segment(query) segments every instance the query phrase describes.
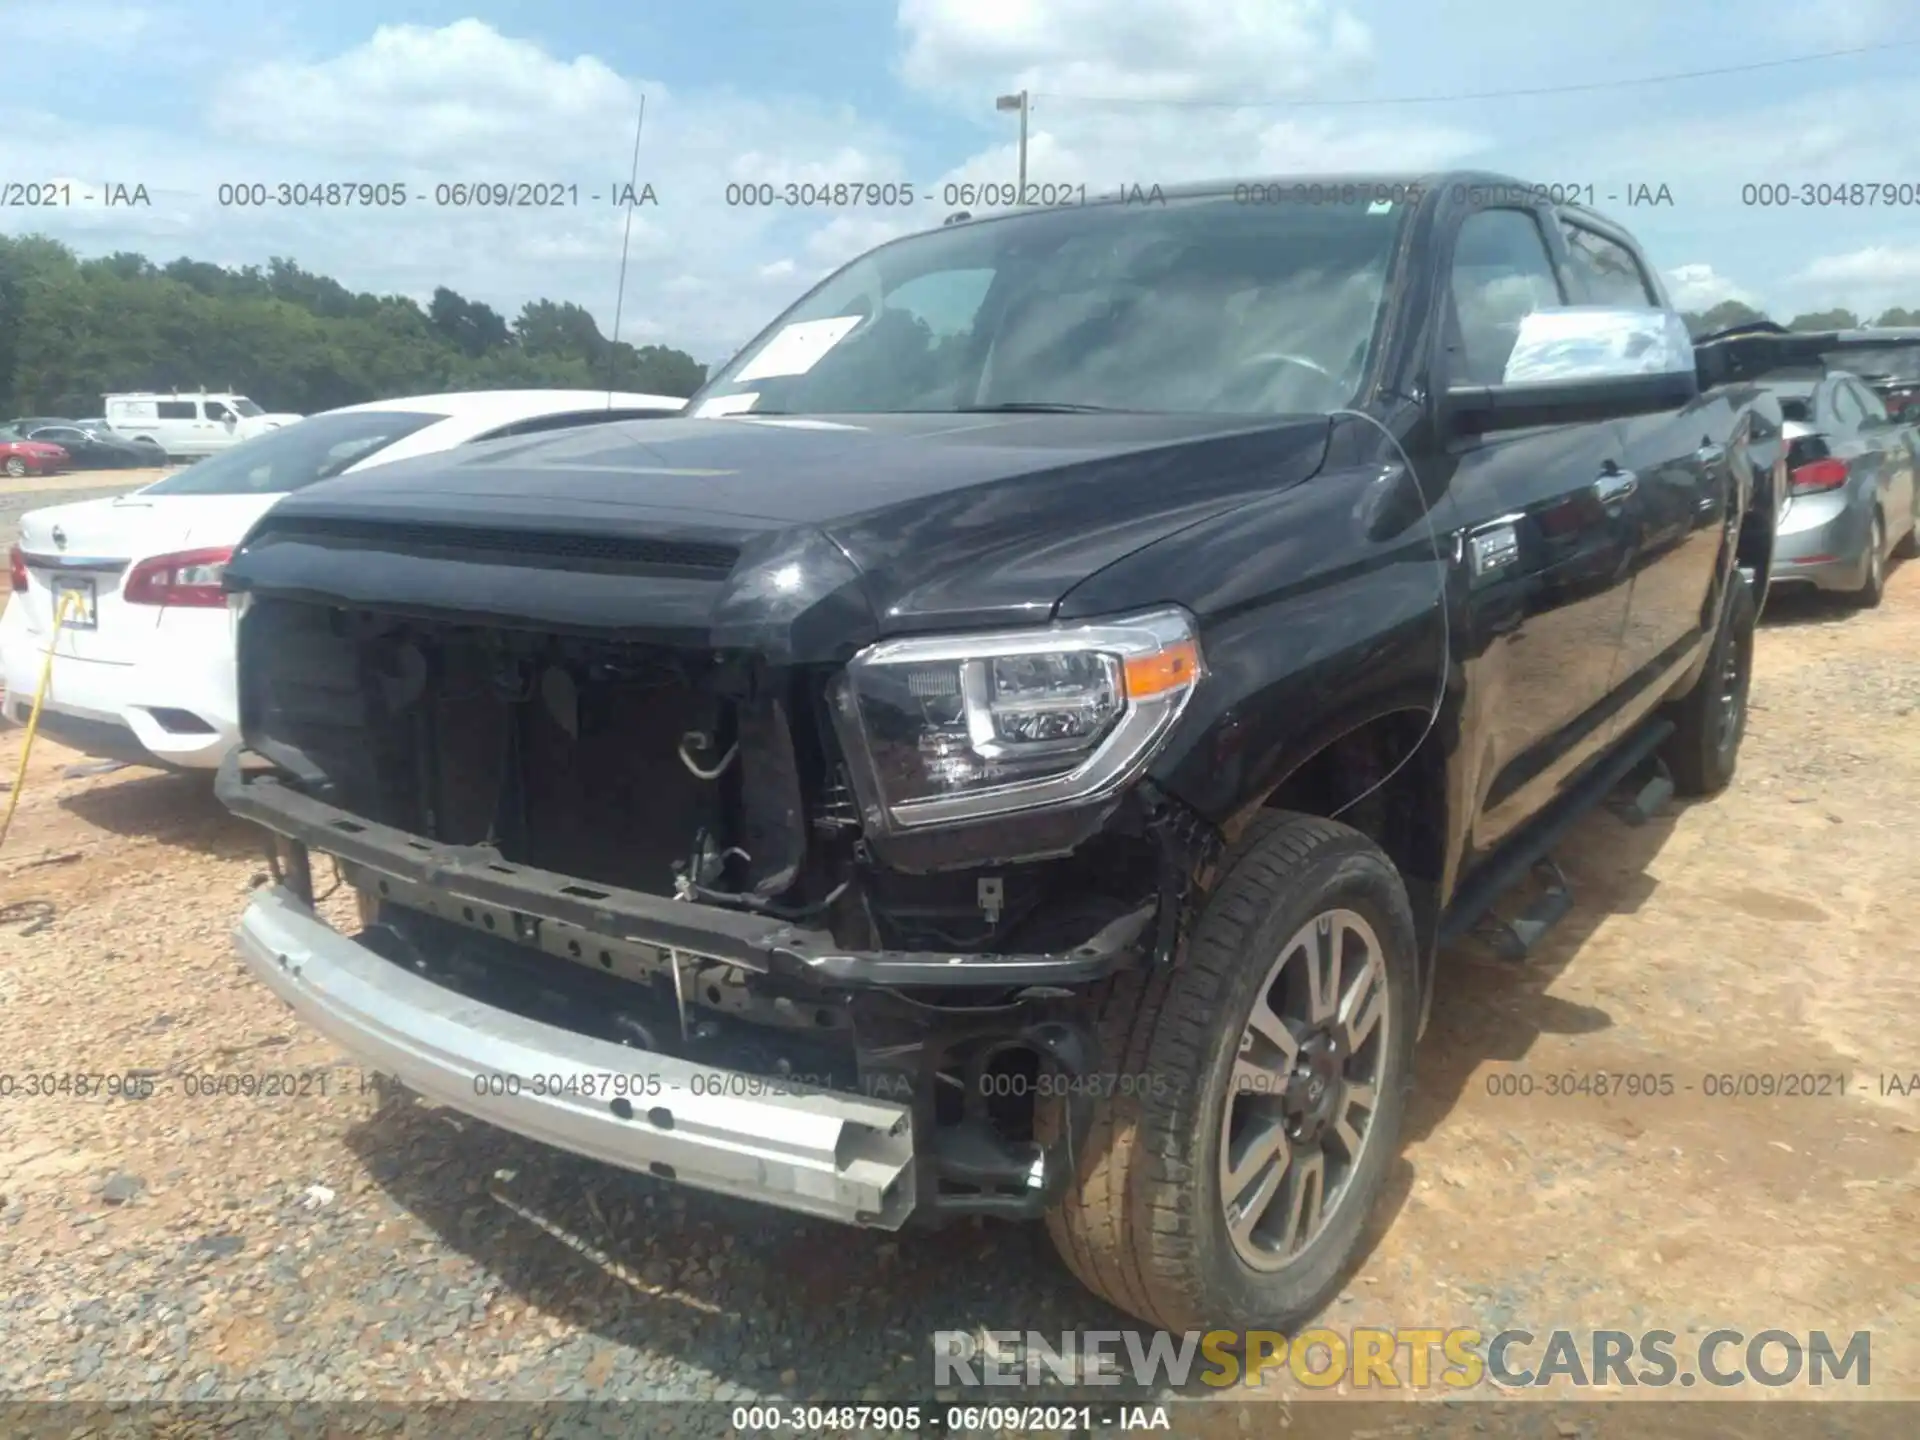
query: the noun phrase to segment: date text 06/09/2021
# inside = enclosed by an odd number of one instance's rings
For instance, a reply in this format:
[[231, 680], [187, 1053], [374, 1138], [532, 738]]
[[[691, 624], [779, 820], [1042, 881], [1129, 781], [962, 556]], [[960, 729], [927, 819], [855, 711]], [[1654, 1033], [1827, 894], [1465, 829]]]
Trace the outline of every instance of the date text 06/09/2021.
[[1535, 1073], [1520, 1069], [1491, 1069], [1484, 1078], [1485, 1093], [1494, 1098], [1547, 1099], [1581, 1098], [1624, 1100], [1661, 1099], [1690, 1095], [1710, 1100], [1805, 1100], [1842, 1099], [1854, 1094], [1872, 1094], [1884, 1098], [1920, 1095], [1920, 1068], [1909, 1072], [1787, 1071], [1715, 1071], [1688, 1078], [1664, 1071], [1550, 1071]]
[[112, 1100], [145, 1101], [158, 1097], [203, 1100], [233, 1099], [302, 1101], [369, 1092], [377, 1087], [369, 1073], [327, 1068], [267, 1071], [168, 1071], [155, 1067], [136, 1066], [94, 1070], [45, 1069], [0, 1073], [0, 1104], [53, 1100]]
[[310, 181], [224, 182], [217, 186], [214, 200], [223, 209], [261, 209], [304, 208], [397, 210], [412, 207], [471, 210], [572, 209], [587, 204], [605, 204], [614, 208], [659, 207], [661, 199], [653, 182], [610, 181], [599, 186], [558, 179], [499, 180], [470, 180], [410, 185], [405, 182], [315, 179]]
[[[627, 1072], [571, 1070], [529, 1074], [477, 1071], [471, 1079], [473, 1094], [480, 1098], [550, 1097], [641, 1099], [670, 1094], [742, 1098], [849, 1090], [842, 1076], [791, 1072], [768, 1076], [727, 1070], [697, 1071], [685, 1078], [638, 1070]], [[1070, 1097], [1164, 1096], [1172, 1092], [1173, 1078], [1152, 1072], [1067, 1074], [1042, 1071], [1034, 1076], [986, 1072], [978, 1080], [983, 1094]], [[908, 1101], [912, 1094], [912, 1081], [904, 1075], [884, 1072], [861, 1077], [854, 1089], [870, 1098]]]
[[1017, 1404], [928, 1406], [916, 1404], [792, 1404], [735, 1405], [731, 1415], [732, 1429], [741, 1434], [926, 1433], [934, 1435], [983, 1432], [994, 1433], [1082, 1434], [1098, 1429], [1171, 1431], [1172, 1425], [1166, 1406], [1153, 1404]]

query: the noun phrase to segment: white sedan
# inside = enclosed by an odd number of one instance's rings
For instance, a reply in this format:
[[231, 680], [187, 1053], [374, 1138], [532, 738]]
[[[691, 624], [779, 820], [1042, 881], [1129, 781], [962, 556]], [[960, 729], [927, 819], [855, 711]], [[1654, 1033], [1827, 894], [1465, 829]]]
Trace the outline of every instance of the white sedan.
[[220, 579], [233, 549], [281, 496], [318, 481], [468, 444], [566, 427], [675, 414], [685, 403], [676, 397], [604, 391], [528, 390], [446, 394], [367, 403], [318, 414], [240, 444], [126, 495], [27, 512], [10, 556], [12, 593], [0, 618], [0, 670], [4, 671], [6, 717], [24, 724], [40, 682], [56, 605], [68, 603], [39, 727], [47, 736], [90, 755], [170, 768], [214, 768], [238, 736], [233, 636]]

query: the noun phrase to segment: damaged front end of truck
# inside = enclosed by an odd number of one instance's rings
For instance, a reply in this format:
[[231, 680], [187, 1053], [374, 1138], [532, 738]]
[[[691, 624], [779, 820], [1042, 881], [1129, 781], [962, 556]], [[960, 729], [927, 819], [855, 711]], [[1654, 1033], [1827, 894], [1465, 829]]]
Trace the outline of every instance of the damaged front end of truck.
[[[1142, 777], [1206, 670], [1191, 617], [1167, 607], [1093, 623], [884, 638], [845, 553], [815, 529], [752, 537], [689, 530], [640, 535], [572, 523], [548, 531], [274, 514], [233, 559], [243, 737], [217, 781], [223, 802], [271, 832], [276, 883], [257, 892], [238, 933], [251, 968], [314, 1025], [410, 1090], [532, 1137], [642, 1172], [866, 1226], [972, 1213], [1035, 1217], [1060, 1195], [1095, 1103], [1151, 1081], [1096, 1045], [1090, 992], [1173, 953], [1181, 916], [1218, 850], [1213, 831]], [[358, 935], [329, 928], [313, 910], [317, 857], [328, 856], [361, 899]]]

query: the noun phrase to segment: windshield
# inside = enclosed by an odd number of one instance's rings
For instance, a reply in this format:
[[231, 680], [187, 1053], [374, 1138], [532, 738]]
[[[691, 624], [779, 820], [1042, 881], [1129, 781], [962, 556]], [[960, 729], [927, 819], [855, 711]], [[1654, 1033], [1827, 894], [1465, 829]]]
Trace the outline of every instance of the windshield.
[[260, 407], [246, 397], [233, 397], [229, 403], [231, 407], [239, 416], [249, 418], [258, 416], [264, 413]]
[[142, 494], [275, 494], [293, 491], [336, 475], [445, 416], [403, 411], [366, 411], [316, 416], [270, 432], [200, 461], [146, 488]]
[[1405, 205], [1384, 202], [1251, 204], [1223, 196], [1152, 204], [1111, 204], [1040, 212], [948, 228], [894, 242], [852, 262], [787, 312], [702, 391], [690, 413], [859, 413], [1027, 406], [1197, 413], [1321, 412], [1353, 401], [1369, 352]]
[[1827, 353], [1822, 358], [1829, 367], [1850, 371], [1871, 382], [1912, 382], [1920, 379], [1920, 345], [1882, 348], [1876, 347], [1862, 347]]

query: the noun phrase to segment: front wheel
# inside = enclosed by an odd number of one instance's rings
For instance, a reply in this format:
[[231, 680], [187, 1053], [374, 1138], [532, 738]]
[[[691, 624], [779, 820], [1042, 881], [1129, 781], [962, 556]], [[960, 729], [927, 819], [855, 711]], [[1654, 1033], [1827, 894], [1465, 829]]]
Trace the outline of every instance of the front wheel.
[[8, 476], [14, 478], [24, 477], [28, 472], [28, 468], [24, 460], [16, 455], [8, 458], [5, 464], [5, 471]]
[[1274, 811], [1258, 819], [1240, 843], [1173, 966], [1114, 980], [1099, 999], [1100, 1065], [1131, 1080], [1099, 1110], [1067, 1193], [1047, 1218], [1050, 1234], [1067, 1265], [1087, 1287], [1144, 1321], [1169, 1330], [1279, 1328], [1316, 1311], [1336, 1292], [1357, 1258], [1365, 1228], [1397, 1150], [1418, 1020], [1417, 938], [1406, 889], [1394, 865], [1363, 834], [1330, 820]]

